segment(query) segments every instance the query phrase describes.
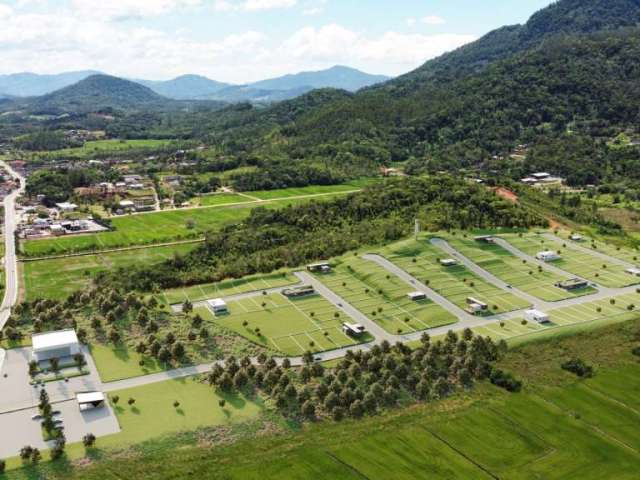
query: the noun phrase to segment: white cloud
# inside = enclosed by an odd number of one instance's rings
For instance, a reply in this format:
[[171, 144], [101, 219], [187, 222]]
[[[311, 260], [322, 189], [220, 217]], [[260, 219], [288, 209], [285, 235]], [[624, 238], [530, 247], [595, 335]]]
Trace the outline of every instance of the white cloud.
[[0, 4], [0, 18], [3, 18], [8, 17], [13, 13], [13, 9], [9, 6], [8, 5]]
[[227, 12], [237, 11], [252, 12], [279, 9], [290, 8], [297, 5], [297, 0], [245, 0], [241, 2], [233, 2], [225, 0], [215, 0], [213, 7], [214, 11]]
[[180, 8], [195, 7], [201, 5], [201, 0], [105, 0], [101, 1], [91, 0], [72, 0], [71, 5], [72, 9], [81, 16], [100, 17], [107, 19], [113, 19], [131, 17], [144, 17], [159, 16]]
[[318, 7], [312, 7], [307, 9], [303, 10], [302, 14], [305, 16], [315, 16], [321, 14], [323, 11], [323, 9]]

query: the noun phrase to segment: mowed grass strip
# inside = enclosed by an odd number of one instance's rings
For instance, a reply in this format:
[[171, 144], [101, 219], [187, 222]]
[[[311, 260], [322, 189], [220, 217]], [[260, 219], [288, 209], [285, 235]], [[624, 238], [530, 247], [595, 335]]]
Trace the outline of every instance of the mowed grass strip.
[[550, 239], [537, 234], [529, 234], [521, 236], [515, 235], [502, 235], [512, 245], [528, 255], [534, 256], [539, 252], [548, 250], [558, 252], [562, 258], [549, 264], [578, 276], [610, 288], [619, 288], [640, 283], [640, 279], [625, 272], [625, 267], [613, 263], [591, 254], [571, 248], [570, 242], [562, 242]]
[[139, 265], [148, 265], [161, 262], [171, 258], [176, 254], [183, 255], [196, 248], [198, 244], [186, 244], [164, 247], [150, 247], [133, 250], [55, 259], [41, 260], [23, 263], [23, 274], [27, 302], [38, 298], [63, 299], [72, 293], [85, 287], [90, 284], [91, 280], [98, 272], [111, 271], [121, 267], [129, 267]]
[[[609, 256], [635, 265], [640, 259], [640, 253], [638, 250], [615, 245], [588, 237], [583, 237], [583, 240], [576, 243], [578, 246], [602, 253]], [[563, 231], [556, 235], [568, 244], [572, 243], [569, 232]]]
[[410, 286], [375, 263], [359, 258], [350, 258], [335, 268], [332, 273], [318, 275], [317, 278], [338, 295], [369, 318], [391, 333], [406, 333], [454, 323], [458, 320], [453, 314], [428, 299], [416, 302], [410, 300], [406, 295], [412, 291]]
[[353, 191], [361, 189], [371, 184], [379, 181], [379, 179], [373, 178], [365, 178], [336, 185], [314, 185], [303, 187], [296, 187], [273, 190], [254, 191], [246, 192], [250, 196], [265, 200], [308, 195], [314, 195], [334, 193], [341, 193]]
[[499, 245], [476, 242], [473, 238], [465, 238], [445, 236], [450, 245], [479, 266], [503, 281], [524, 292], [546, 301], [558, 301], [578, 296], [588, 295], [596, 291], [592, 288], [569, 291], [556, 287], [555, 284], [560, 281], [569, 279], [569, 276], [561, 276], [544, 269], [541, 271], [534, 265], [527, 264]]
[[319, 352], [357, 344], [373, 339], [367, 334], [357, 340], [348, 336], [342, 330], [342, 323], [351, 320], [318, 294], [296, 299], [289, 299], [278, 293], [266, 295], [262, 295], [228, 302], [229, 314], [215, 316], [206, 306], [195, 309], [208, 322], [212, 322], [238, 334], [259, 345], [293, 356], [300, 355], [306, 351]]
[[193, 201], [196, 205], [203, 206], [214, 206], [231, 204], [240, 203], [246, 203], [254, 201], [246, 196], [241, 195], [234, 193], [218, 193], [214, 194], [204, 195], [195, 198]]
[[182, 303], [187, 300], [194, 302], [205, 300], [230, 296], [254, 291], [267, 290], [294, 284], [298, 282], [297, 278], [289, 272], [277, 272], [272, 274], [247, 276], [239, 279], [231, 279], [213, 283], [203, 284], [187, 287], [165, 290], [163, 293], [164, 298], [168, 304], [175, 304]]
[[504, 291], [481, 278], [461, 264], [446, 268], [439, 263], [440, 259], [449, 258], [445, 252], [428, 243], [428, 239], [419, 241], [410, 240], [389, 248], [387, 258], [413, 276], [424, 283], [462, 309], [467, 308], [467, 298], [472, 297], [479, 299], [489, 305], [491, 313], [502, 313], [522, 309], [530, 306], [529, 302], [511, 293]]

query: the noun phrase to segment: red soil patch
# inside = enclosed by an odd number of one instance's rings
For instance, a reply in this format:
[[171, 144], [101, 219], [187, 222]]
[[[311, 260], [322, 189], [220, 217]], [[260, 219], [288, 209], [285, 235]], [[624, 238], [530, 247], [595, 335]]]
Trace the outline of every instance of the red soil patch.
[[514, 203], [518, 203], [519, 199], [518, 197], [515, 193], [508, 189], [501, 187], [499, 187], [494, 190], [496, 194], [497, 195], [504, 199], [505, 199]]

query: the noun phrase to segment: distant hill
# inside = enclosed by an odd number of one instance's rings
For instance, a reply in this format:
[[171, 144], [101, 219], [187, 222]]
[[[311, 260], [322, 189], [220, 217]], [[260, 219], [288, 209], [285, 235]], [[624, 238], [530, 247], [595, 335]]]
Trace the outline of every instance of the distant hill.
[[164, 81], [134, 80], [137, 82], [151, 89], [155, 92], [166, 97], [176, 99], [205, 99], [213, 96], [217, 93], [226, 88], [231, 87], [231, 84], [220, 82], [198, 75], [184, 75], [171, 80]]
[[36, 110], [43, 113], [56, 113], [65, 112], [82, 113], [109, 110], [137, 110], [159, 108], [172, 101], [137, 83], [106, 75], [93, 75], [77, 83], [43, 96], [30, 99], [23, 101], [23, 105], [27, 106], [30, 110]]
[[76, 83], [92, 75], [99, 74], [100, 72], [88, 70], [86, 71], [69, 72], [52, 75], [42, 75], [31, 73], [19, 73], [7, 75], [0, 75], [0, 92], [8, 96], [25, 97], [38, 96], [43, 95]]
[[335, 66], [326, 70], [307, 72], [303, 72], [296, 74], [289, 74], [281, 77], [260, 81], [250, 84], [252, 88], [271, 90], [288, 90], [304, 88], [310, 89], [319, 88], [332, 88], [341, 89], [354, 92], [364, 87], [387, 81], [390, 77], [382, 75], [372, 75], [353, 68], [342, 66]]

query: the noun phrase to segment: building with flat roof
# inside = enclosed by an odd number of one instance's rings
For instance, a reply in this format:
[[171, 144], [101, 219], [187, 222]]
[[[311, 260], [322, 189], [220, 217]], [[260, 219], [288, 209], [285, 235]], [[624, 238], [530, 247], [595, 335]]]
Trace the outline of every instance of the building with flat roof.
[[536, 254], [536, 259], [546, 262], [556, 261], [561, 259], [561, 257], [558, 253], [551, 251], [544, 251]]
[[63, 202], [61, 203], [57, 203], [56, 206], [60, 211], [65, 212], [72, 212], [76, 210], [78, 208], [76, 204], [67, 202]]
[[588, 281], [576, 278], [570, 279], [558, 282], [555, 285], [560, 288], [570, 291], [584, 288], [588, 287]]
[[219, 314], [228, 313], [228, 306], [226, 302], [222, 299], [218, 298], [220, 299], [216, 299], [208, 300], [208, 302], [207, 302], [211, 309], [216, 315]]
[[526, 311], [524, 316], [525, 320], [542, 324], [550, 322], [550, 317], [545, 313], [535, 309], [531, 309]]
[[447, 258], [449, 259], [444, 259], [440, 260], [440, 263], [442, 266], [449, 267], [457, 265], [457, 261], [455, 259]]
[[53, 358], [58, 358], [69, 357], [80, 353], [81, 349], [75, 330], [69, 329], [65, 330], [36, 334], [32, 335], [32, 341], [33, 359], [38, 362], [49, 360]]
[[105, 407], [106, 397], [102, 392], [80, 392], [76, 394], [76, 398], [80, 410], [83, 411], [99, 408]]
[[640, 277], [640, 268], [634, 267], [633, 267], [625, 270], [625, 272], [631, 275]]
[[350, 336], [357, 337], [358, 337], [365, 333], [366, 331], [365, 327], [360, 324], [353, 324], [344, 322], [342, 326], [343, 330], [344, 333]]
[[303, 286], [288, 288], [282, 290], [282, 294], [286, 297], [292, 298], [315, 294], [315, 288], [311, 285], [303, 285]]
[[407, 294], [408, 298], [413, 301], [418, 301], [427, 299], [427, 297], [426, 293], [417, 291], [415, 292], [411, 292]]
[[318, 262], [320, 263], [316, 263], [308, 265], [307, 266], [307, 270], [311, 272], [328, 273], [332, 272], [331, 271], [331, 265], [327, 262]]

